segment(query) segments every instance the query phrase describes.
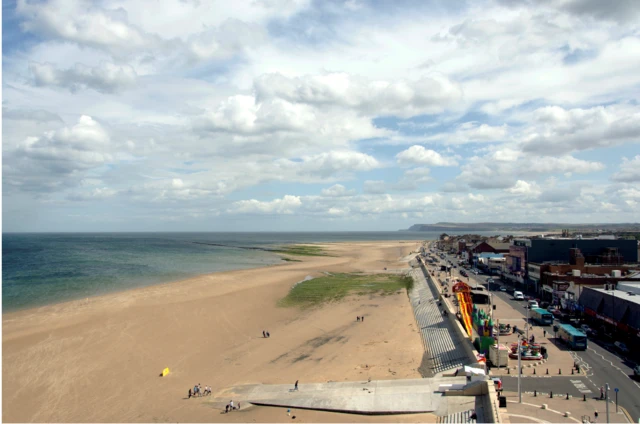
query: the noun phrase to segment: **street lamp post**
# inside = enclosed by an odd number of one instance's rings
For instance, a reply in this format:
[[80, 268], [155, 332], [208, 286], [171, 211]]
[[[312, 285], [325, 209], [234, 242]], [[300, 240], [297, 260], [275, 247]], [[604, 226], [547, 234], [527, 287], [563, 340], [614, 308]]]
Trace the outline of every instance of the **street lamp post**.
[[529, 338], [529, 310], [530, 310], [528, 305], [526, 306], [527, 310], [526, 323], [525, 328], [526, 326], [526, 339], [528, 342]]
[[[519, 403], [522, 403], [521, 378], [522, 369], [521, 366], [521, 340], [519, 335], [518, 337], [518, 387], [518, 391]], [[607, 415], [608, 417], [608, 412]]]
[[499, 320], [498, 320], [497, 324], [498, 329], [497, 334], [497, 355], [498, 359], [497, 360], [497, 365], [499, 371], [500, 365], [500, 346], [499, 339], [500, 333]]
[[606, 422], [609, 423], [610, 423], [609, 416], [609, 393], [610, 387], [608, 383], [606, 383], [605, 386], [605, 391], [606, 411]]

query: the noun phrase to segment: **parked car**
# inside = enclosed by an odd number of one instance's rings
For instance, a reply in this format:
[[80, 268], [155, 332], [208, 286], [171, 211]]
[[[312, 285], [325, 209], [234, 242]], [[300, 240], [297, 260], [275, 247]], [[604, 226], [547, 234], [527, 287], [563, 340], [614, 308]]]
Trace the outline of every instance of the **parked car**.
[[620, 353], [625, 354], [629, 353], [629, 350], [625, 343], [619, 341], [615, 341], [617, 342], [614, 342], [614, 348], [620, 352]]
[[636, 365], [633, 369], [634, 375], [634, 377], [639, 378], [640, 378], [640, 365]]
[[506, 292], [507, 290], [505, 286], [500, 286], [499, 290], [502, 292]]

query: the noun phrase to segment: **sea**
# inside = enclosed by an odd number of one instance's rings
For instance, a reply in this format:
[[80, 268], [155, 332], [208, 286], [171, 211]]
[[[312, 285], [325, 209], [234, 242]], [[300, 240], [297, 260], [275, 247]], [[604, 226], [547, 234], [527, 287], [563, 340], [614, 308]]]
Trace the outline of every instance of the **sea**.
[[209, 273], [260, 267], [281, 263], [281, 257], [269, 250], [288, 244], [355, 241], [422, 240], [436, 239], [440, 234], [428, 232], [395, 231], [391, 232], [277, 232], [143, 233], [3, 233], [2, 238], [2, 309], [3, 313], [105, 294], [140, 287], [180, 280]]

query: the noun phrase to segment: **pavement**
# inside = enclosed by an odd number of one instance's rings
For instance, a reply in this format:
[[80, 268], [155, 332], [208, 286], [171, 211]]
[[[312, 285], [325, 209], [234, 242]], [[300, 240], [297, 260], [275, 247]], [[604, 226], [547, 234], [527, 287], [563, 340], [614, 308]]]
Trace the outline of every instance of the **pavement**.
[[[513, 423], [541, 423], [550, 422], [557, 423], [594, 422], [603, 423], [607, 422], [606, 415], [606, 408], [604, 402], [591, 399], [584, 400], [573, 398], [557, 397], [551, 398], [543, 396], [539, 393], [534, 397], [533, 393], [523, 393], [522, 400], [520, 404], [517, 392], [507, 391], [502, 394], [507, 398], [506, 414], [503, 407], [500, 411]], [[616, 413], [615, 405], [610, 404], [609, 423], [629, 423], [630, 420], [621, 408]], [[594, 417], [597, 410], [598, 418]], [[541, 408], [545, 404], [545, 409]], [[568, 411], [569, 415], [565, 416]]]
[[230, 399], [257, 405], [274, 406], [302, 409], [311, 409], [323, 411], [369, 414], [390, 414], [423, 413], [428, 412], [443, 416], [473, 409], [475, 402], [475, 396], [445, 396], [437, 390], [441, 384], [466, 384], [466, 377], [442, 377], [438, 378], [397, 380], [314, 383], [300, 384], [298, 390], [294, 390], [293, 385], [278, 385], [250, 384], [231, 387], [220, 393], [212, 402], [224, 404]]

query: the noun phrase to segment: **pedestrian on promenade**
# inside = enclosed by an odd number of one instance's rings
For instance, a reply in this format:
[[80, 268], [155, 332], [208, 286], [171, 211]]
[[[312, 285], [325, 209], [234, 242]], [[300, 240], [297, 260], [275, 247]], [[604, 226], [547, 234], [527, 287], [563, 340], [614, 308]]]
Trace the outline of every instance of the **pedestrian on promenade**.
[[543, 337], [547, 338], [546, 337], [546, 330], [543, 330]]
[[594, 413], [594, 423], [597, 422], [598, 417], [598, 413], [597, 409]]
[[297, 391], [298, 391], [298, 385], [299, 381], [297, 379], [294, 385], [294, 390]]
[[604, 389], [601, 385], [600, 390], [600, 399], [603, 400], [604, 398]]

